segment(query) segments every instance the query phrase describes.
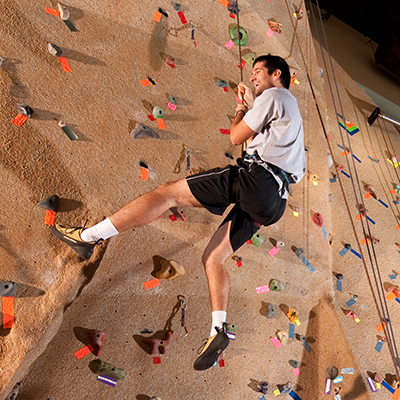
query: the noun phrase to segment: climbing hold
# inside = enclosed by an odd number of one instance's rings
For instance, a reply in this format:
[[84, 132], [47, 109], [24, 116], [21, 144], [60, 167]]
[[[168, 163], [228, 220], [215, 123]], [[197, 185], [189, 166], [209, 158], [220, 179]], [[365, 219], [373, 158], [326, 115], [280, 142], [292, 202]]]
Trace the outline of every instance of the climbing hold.
[[106, 335], [104, 332], [97, 330], [90, 330], [88, 333], [90, 341], [90, 345], [94, 348], [93, 353], [94, 354], [99, 357], [100, 356], [102, 351], [103, 345], [106, 339]]
[[29, 118], [31, 118], [33, 113], [33, 109], [29, 106], [25, 104], [18, 104], [17, 107], [17, 111], [21, 114]]
[[155, 275], [159, 279], [173, 279], [177, 277], [185, 274], [185, 271], [182, 265], [181, 265], [177, 262], [173, 260], [162, 260], [160, 261], [161, 267], [160, 271], [157, 271]]
[[64, 5], [60, 3], [58, 3], [58, 7], [60, 14], [60, 18], [65, 21], [66, 20], [68, 20], [70, 16], [70, 13], [67, 7]]
[[265, 240], [263, 236], [258, 233], [256, 233], [252, 236], [251, 241], [256, 247], [259, 247], [263, 242]]
[[299, 20], [301, 20], [303, 18], [304, 14], [303, 8], [302, 10], [301, 8], [299, 9], [298, 10], [294, 12], [294, 16]]
[[292, 383], [290, 382], [287, 383], [283, 385], [277, 385], [279, 390], [280, 390], [280, 393], [289, 393], [291, 391], [292, 387]]
[[248, 35], [245, 29], [241, 27], [239, 27], [239, 31], [237, 26], [233, 26], [230, 30], [229, 34], [231, 39], [234, 43], [234, 44], [239, 45], [239, 41], [240, 39], [240, 44], [241, 46], [245, 46], [248, 42]]
[[15, 400], [17, 398], [19, 390], [19, 388], [22, 382], [19, 382], [15, 384], [10, 394], [9, 395], [5, 400]]
[[173, 95], [169, 95], [168, 100], [168, 101], [174, 105], [177, 105], [177, 101], [175, 97]]
[[159, 139], [160, 137], [156, 132], [147, 126], [139, 123], [136, 123], [135, 127], [134, 128], [131, 132], [130, 134], [133, 138], [138, 139], [138, 138], [147, 137]]
[[392, 285], [388, 287], [387, 287], [386, 291], [391, 292], [396, 295], [396, 297], [400, 298], [400, 290], [398, 286], [396, 285]]
[[216, 85], [219, 87], [228, 87], [228, 83], [225, 80], [219, 79], [216, 80]]
[[304, 342], [306, 342], [306, 339], [305, 335], [299, 334], [296, 335], [296, 336], [299, 341], [303, 343]]
[[299, 362], [294, 360], [289, 360], [289, 364], [294, 368], [298, 368], [299, 364]]
[[172, 5], [175, 11], [181, 11], [181, 4], [180, 4], [176, 2], [172, 1]]
[[344, 276], [343, 278], [343, 274], [339, 273], [337, 273], [336, 275], [335, 273], [335, 277], [339, 280], [343, 280]]
[[78, 136], [73, 132], [71, 128], [66, 125], [64, 121], [59, 121], [58, 124], [66, 135], [67, 135], [70, 140], [77, 140], [78, 138]]
[[288, 337], [288, 333], [285, 331], [278, 331], [276, 337], [277, 335], [278, 340], [283, 344], [286, 342]]
[[296, 308], [290, 307], [288, 312], [287, 315], [291, 323], [295, 323], [296, 320], [298, 320], [298, 312]]
[[260, 381], [258, 384], [257, 388], [257, 392], [260, 392], [264, 394], [267, 394], [269, 389], [269, 383], [266, 381]]
[[257, 54], [254, 52], [248, 52], [250, 53], [243, 54], [241, 58], [252, 67], [256, 58], [257, 58]]
[[304, 256], [304, 249], [300, 248], [297, 248], [294, 252], [298, 258], [302, 259]]
[[95, 359], [97, 360], [92, 360], [89, 364], [89, 368], [90, 368], [92, 372], [98, 375], [104, 375], [118, 380], [122, 380], [127, 376], [127, 372], [122, 369], [117, 368], [110, 364], [105, 362], [100, 359]]
[[168, 350], [171, 343], [170, 343], [172, 339], [173, 333], [173, 331], [167, 331], [165, 335], [165, 339], [163, 340], [159, 339], [155, 337], [146, 338], [142, 338], [144, 344], [147, 344], [149, 347], [149, 354], [163, 354]]
[[157, 106], [156, 105], [153, 109], [152, 114], [154, 117], [154, 118], [158, 119], [159, 118], [163, 118], [164, 114], [164, 113], [161, 107]]
[[56, 195], [53, 195], [43, 200], [36, 205], [38, 206], [45, 209], [57, 212], [59, 208], [59, 202], [60, 198]]
[[371, 185], [367, 184], [364, 186], [364, 190], [371, 195], [376, 199], [377, 199], [377, 194], [376, 196], [375, 188]]
[[270, 285], [270, 290], [275, 291], [282, 291], [283, 287], [281, 282], [279, 280], [273, 279], [270, 282], [269, 287]]
[[175, 58], [169, 55], [165, 55], [167, 56], [164, 58], [165, 63], [170, 66], [170, 67], [175, 68], [175, 62], [176, 62]]
[[327, 378], [332, 380], [336, 378], [339, 374], [338, 368], [334, 366], [330, 366], [332, 367], [327, 368], [326, 372], [326, 376]]
[[315, 212], [312, 218], [313, 221], [317, 226], [322, 228], [324, 224], [323, 223], [322, 215], [320, 213], [316, 212], [316, 214]]
[[267, 318], [269, 319], [274, 317], [275, 315], [275, 311], [273, 305], [270, 303], [268, 303], [267, 310]]
[[48, 43], [48, 50], [50, 53], [51, 54], [57, 57], [64, 57], [64, 51], [61, 47], [54, 45], [56, 44]]
[[240, 11], [240, 10], [236, 1], [231, 1], [227, 7], [229, 12], [235, 15], [237, 15]]
[[381, 374], [375, 373], [372, 378], [375, 382], [380, 383], [382, 383], [384, 379], [383, 376], [379, 375]]
[[5, 59], [4, 57], [0, 57], [0, 66], [1, 68]]
[[282, 24], [274, 21], [268, 21], [270, 28], [272, 31], [280, 34], [282, 31]]
[[14, 296], [19, 285], [17, 283], [9, 281], [4, 281], [6, 282], [0, 282], [0, 296], [9, 297], [10, 297]]

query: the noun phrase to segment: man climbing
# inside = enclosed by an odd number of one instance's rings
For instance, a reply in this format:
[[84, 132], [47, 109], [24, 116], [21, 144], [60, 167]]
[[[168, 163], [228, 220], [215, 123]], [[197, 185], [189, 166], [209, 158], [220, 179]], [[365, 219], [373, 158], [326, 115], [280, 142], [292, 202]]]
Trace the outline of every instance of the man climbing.
[[210, 337], [193, 365], [196, 370], [203, 370], [212, 366], [229, 343], [226, 320], [229, 291], [229, 277], [224, 263], [228, 257], [250, 239], [261, 225], [268, 226], [278, 221], [284, 213], [290, 184], [299, 182], [306, 171], [302, 120], [295, 97], [289, 92], [290, 76], [288, 64], [281, 57], [269, 55], [256, 58], [250, 82], [254, 85], [256, 100], [247, 85], [240, 83], [238, 88], [244, 103], [238, 103], [230, 129], [230, 139], [233, 145], [247, 145], [246, 153], [238, 160], [238, 164], [202, 172], [174, 182], [167, 183], [133, 200], [107, 219], [90, 228], [68, 228], [57, 225], [51, 228], [54, 235], [67, 244], [81, 256], [87, 259], [91, 256], [94, 246], [104, 240], [123, 231], [148, 224], [168, 209], [187, 206], [204, 207], [213, 214], [222, 215], [230, 204], [234, 205], [207, 245], [202, 258], [208, 281], [212, 311], [212, 321]]

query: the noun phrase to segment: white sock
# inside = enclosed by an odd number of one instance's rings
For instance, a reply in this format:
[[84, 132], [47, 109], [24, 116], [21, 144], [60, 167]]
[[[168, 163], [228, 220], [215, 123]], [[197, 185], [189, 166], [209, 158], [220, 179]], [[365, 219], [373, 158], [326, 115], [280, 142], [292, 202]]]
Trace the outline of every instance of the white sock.
[[226, 314], [228, 314], [224, 311], [213, 311], [212, 314], [212, 326], [210, 334], [210, 338], [218, 333], [215, 328], [215, 327], [222, 328], [224, 322], [226, 322]]
[[83, 230], [80, 236], [83, 241], [88, 242], [98, 241], [98, 240], [102, 239], [104, 240], [119, 233], [115, 227], [112, 223], [109, 218], [107, 218], [94, 226], [90, 228]]

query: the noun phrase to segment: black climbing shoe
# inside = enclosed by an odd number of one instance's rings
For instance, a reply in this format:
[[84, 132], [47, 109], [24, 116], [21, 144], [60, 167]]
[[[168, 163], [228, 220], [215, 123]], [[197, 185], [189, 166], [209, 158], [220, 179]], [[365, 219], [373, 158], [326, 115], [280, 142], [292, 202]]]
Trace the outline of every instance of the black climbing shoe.
[[217, 334], [209, 338], [205, 344], [199, 356], [194, 363], [194, 370], [205, 370], [213, 366], [213, 365], [218, 359], [218, 358], [227, 347], [229, 344], [230, 340], [228, 336], [225, 331], [226, 324], [224, 322], [224, 327], [219, 330]]
[[85, 259], [89, 259], [93, 252], [95, 245], [100, 244], [102, 240], [95, 242], [85, 242], [82, 240], [80, 235], [84, 229], [80, 227], [65, 227], [56, 224], [56, 225], [51, 227], [51, 233], [59, 239], [67, 244], [81, 257]]

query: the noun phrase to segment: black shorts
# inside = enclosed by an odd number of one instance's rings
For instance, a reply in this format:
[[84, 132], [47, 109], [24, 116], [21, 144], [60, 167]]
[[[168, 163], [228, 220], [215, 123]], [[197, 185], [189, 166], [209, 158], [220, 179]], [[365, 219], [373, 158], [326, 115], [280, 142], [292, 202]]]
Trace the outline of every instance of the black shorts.
[[228, 206], [232, 203], [236, 203], [221, 225], [228, 221], [232, 221], [230, 240], [233, 251], [235, 251], [251, 238], [261, 225], [268, 226], [278, 221], [282, 216], [286, 207], [286, 200], [280, 197], [279, 186], [272, 174], [263, 167], [255, 163], [243, 163], [243, 166], [231, 165], [224, 168], [216, 168], [193, 175], [186, 178], [190, 189], [195, 198], [208, 210], [213, 214], [222, 215]]

